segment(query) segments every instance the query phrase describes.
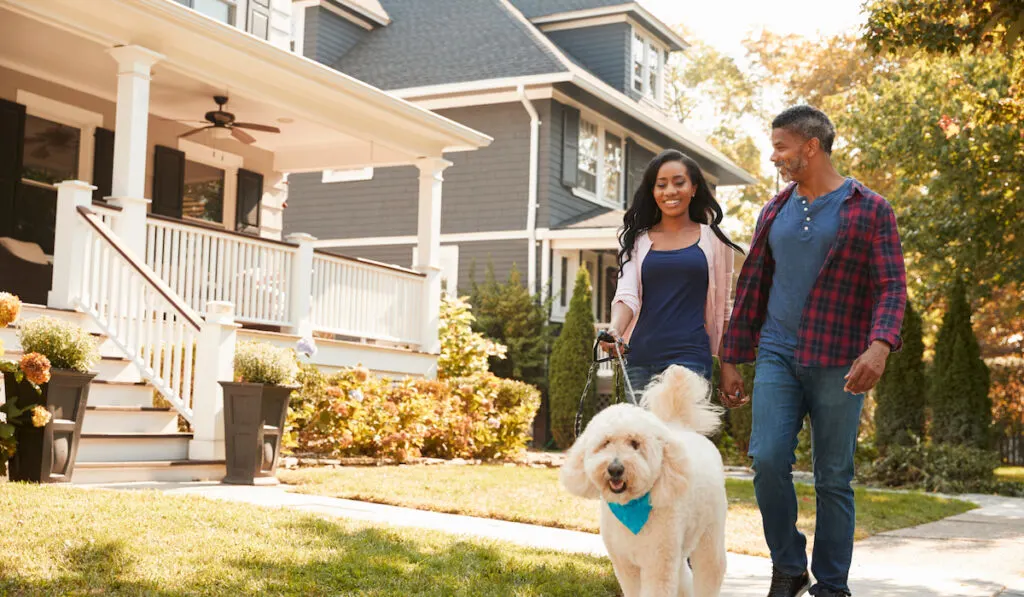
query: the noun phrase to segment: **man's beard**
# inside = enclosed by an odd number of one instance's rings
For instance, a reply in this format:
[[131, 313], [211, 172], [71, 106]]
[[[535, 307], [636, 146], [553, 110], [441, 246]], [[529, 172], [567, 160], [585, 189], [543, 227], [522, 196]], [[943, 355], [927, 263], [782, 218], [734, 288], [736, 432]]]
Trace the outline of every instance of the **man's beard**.
[[781, 160], [774, 163], [774, 164], [784, 181], [791, 182], [794, 180], [794, 175], [803, 172], [807, 166], [807, 162], [802, 157], [797, 157], [791, 160]]

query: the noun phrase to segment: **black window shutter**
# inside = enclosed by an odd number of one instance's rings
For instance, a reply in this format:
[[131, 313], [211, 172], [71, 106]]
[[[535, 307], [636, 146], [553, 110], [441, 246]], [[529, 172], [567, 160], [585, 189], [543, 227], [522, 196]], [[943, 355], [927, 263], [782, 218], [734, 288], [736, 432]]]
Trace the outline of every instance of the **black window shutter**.
[[9, 236], [13, 235], [15, 196], [21, 180], [25, 119], [25, 106], [0, 99], [0, 236]]
[[580, 117], [580, 110], [567, 106], [563, 106], [562, 171], [562, 184], [569, 187], [577, 186], [578, 168], [578, 152]]
[[98, 127], [95, 132], [95, 145], [93, 171], [93, 185], [97, 187], [93, 194], [93, 200], [104, 200], [112, 195], [112, 176], [114, 153], [114, 131]]
[[155, 149], [153, 170], [152, 207], [152, 213], [180, 219], [182, 215], [182, 210], [184, 191], [185, 153], [172, 148], [158, 145]]
[[236, 231], [257, 233], [260, 227], [261, 217], [261, 206], [263, 190], [263, 176], [259, 173], [239, 168], [238, 175], [236, 212]]
[[270, 9], [269, 4], [270, 0], [249, 0], [248, 31], [253, 35], [264, 40], [268, 39], [269, 31]]

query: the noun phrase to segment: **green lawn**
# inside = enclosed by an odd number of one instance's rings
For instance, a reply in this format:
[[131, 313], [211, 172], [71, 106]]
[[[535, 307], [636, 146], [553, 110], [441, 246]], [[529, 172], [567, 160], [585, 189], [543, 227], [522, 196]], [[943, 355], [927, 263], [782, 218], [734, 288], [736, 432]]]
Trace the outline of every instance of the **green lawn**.
[[[569, 494], [558, 484], [558, 470], [499, 466], [434, 466], [314, 468], [279, 472], [278, 476], [283, 482], [293, 484], [298, 492], [382, 503], [436, 511], [471, 515], [593, 532], [598, 532], [598, 504]], [[915, 493], [878, 492], [857, 488], [856, 495], [858, 513], [856, 537], [860, 539], [883, 531], [914, 526], [961, 513], [974, 508], [973, 504]], [[727, 529], [727, 547], [732, 552], [768, 556], [751, 481], [728, 479], [727, 490], [730, 505]], [[797, 526], [813, 541], [815, 503], [813, 487], [797, 484], [800, 513]]]
[[619, 594], [609, 562], [599, 558], [536, 551], [495, 542], [470, 541], [439, 533], [326, 520], [303, 513], [148, 492], [115, 492], [0, 483], [0, 596], [72, 595], [205, 596], [269, 595], [369, 597], [404, 595], [446, 596], [577, 596], [610, 597]]

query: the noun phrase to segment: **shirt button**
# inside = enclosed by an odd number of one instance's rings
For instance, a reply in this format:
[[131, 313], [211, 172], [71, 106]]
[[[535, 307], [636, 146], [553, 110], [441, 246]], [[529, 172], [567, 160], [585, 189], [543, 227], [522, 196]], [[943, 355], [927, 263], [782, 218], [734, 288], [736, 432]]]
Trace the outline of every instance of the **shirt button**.
[[804, 226], [804, 228], [802, 228], [806, 231], [810, 229], [809, 228], [808, 226]]
[[806, 218], [806, 222], [807, 220], [808, 222], [812, 220], [811, 219], [809, 216]]
[[808, 207], [804, 207], [804, 210], [805, 212], [808, 211]]

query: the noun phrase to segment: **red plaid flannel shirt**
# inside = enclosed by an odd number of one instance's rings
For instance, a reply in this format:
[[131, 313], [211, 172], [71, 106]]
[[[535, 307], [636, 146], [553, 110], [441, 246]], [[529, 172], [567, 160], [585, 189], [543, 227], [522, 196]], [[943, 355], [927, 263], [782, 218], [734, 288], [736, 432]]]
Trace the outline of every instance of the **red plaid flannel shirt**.
[[[900, 333], [906, 302], [906, 273], [894, 211], [886, 200], [855, 180], [852, 192], [840, 209], [840, 223], [835, 244], [831, 248], [812, 288], [802, 313], [795, 358], [801, 366], [832, 367], [850, 365], [875, 340], [886, 341], [894, 351], [903, 347]], [[723, 341], [722, 360], [733, 364], [754, 361], [762, 325], [765, 319], [775, 264], [768, 242], [768, 232], [774, 220], [795, 189], [796, 184], [791, 184], [762, 208], [749, 254], [740, 273], [732, 316]]]

